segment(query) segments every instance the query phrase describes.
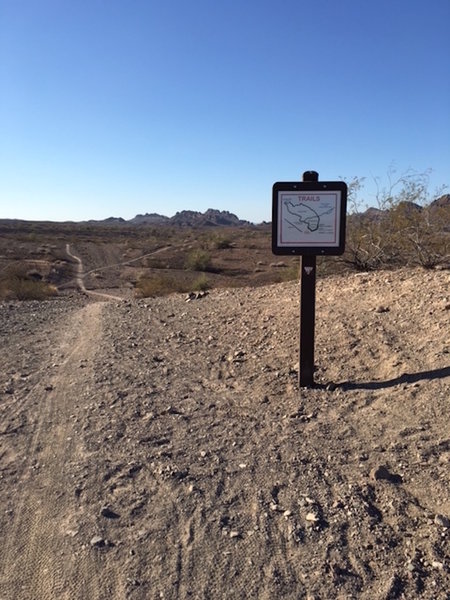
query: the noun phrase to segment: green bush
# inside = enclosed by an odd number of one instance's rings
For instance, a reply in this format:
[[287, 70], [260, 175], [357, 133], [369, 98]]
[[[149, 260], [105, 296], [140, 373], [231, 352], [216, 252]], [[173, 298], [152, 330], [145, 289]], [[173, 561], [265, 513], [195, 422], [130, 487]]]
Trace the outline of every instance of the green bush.
[[188, 270], [197, 271], [207, 271], [211, 269], [211, 257], [209, 253], [205, 250], [199, 249], [195, 249], [190, 252], [187, 257], [185, 265]]
[[233, 246], [232, 242], [230, 238], [225, 236], [215, 236], [213, 240], [213, 248], [218, 249], [229, 249], [233, 247]]
[[203, 274], [202, 274], [195, 280], [192, 286], [192, 290], [195, 291], [204, 291], [209, 290], [211, 286], [210, 282], [207, 277]]

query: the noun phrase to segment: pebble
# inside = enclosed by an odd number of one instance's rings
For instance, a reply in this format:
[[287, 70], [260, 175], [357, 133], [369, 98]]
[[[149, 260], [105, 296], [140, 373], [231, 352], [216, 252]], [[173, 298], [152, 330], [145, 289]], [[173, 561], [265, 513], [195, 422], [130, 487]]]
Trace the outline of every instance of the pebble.
[[410, 561], [411, 562], [408, 562], [406, 567], [409, 572], [414, 572], [416, 569], [416, 567], [414, 563]]
[[71, 537], [75, 537], [78, 533], [78, 530], [76, 529], [69, 529], [66, 531], [66, 535]]
[[100, 511], [100, 515], [106, 518], [111, 519], [116, 519], [120, 517], [120, 515], [112, 510], [110, 507], [106, 506], [103, 506]]
[[106, 540], [100, 536], [96, 535], [90, 541], [90, 546], [92, 547], [96, 547], [98, 548], [106, 546]]
[[376, 313], [385, 313], [390, 311], [389, 307], [383, 305], [379, 305], [375, 310]]
[[434, 523], [439, 526], [443, 527], [448, 528], [450, 527], [450, 519], [447, 517], [443, 515], [439, 514], [437, 514], [434, 519]]
[[311, 522], [317, 522], [319, 521], [319, 517], [313, 512], [309, 512], [305, 517], [306, 521]]

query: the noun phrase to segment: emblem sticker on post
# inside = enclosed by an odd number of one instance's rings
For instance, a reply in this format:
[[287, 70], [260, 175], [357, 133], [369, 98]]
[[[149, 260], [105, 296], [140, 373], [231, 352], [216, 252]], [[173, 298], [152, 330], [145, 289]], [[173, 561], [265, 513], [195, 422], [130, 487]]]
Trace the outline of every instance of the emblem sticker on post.
[[345, 247], [345, 234], [347, 191], [347, 185], [342, 182], [328, 182], [309, 181], [305, 182], [278, 182], [273, 185], [272, 222], [272, 252], [277, 255], [338, 255], [343, 254]]

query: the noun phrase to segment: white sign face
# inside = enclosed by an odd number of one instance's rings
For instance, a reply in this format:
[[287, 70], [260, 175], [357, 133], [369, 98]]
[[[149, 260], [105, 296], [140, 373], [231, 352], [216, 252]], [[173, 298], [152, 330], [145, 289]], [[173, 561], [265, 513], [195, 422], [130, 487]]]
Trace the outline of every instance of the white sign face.
[[341, 191], [337, 190], [331, 191], [278, 191], [278, 219], [277, 244], [279, 248], [299, 247], [338, 247], [340, 243]]

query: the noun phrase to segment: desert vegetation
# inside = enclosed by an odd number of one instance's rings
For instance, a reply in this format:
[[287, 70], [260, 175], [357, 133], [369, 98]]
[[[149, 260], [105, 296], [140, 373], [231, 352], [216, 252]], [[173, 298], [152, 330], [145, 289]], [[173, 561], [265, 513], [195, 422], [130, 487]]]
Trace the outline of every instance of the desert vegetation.
[[18, 261], [18, 262], [7, 265], [0, 274], [0, 300], [10, 300], [14, 299], [21, 300], [44, 300], [54, 296], [58, 293], [57, 287], [48, 281], [45, 281], [39, 271], [30, 267], [27, 263]]
[[405, 266], [421, 266], [425, 268], [432, 268], [438, 265], [448, 265], [450, 261], [450, 195], [438, 192], [433, 199], [429, 192], [429, 172], [419, 173], [409, 171], [397, 176], [394, 170], [390, 170], [387, 177], [387, 184], [381, 188], [377, 180], [376, 207], [361, 211], [361, 202], [357, 199], [365, 180], [356, 178], [349, 184], [349, 197], [351, 214], [348, 219], [345, 262], [358, 270], [369, 270]]
[[[96, 223], [61, 223], [10, 221], [0, 221], [0, 298], [45, 299], [75, 287], [73, 260], [65, 252], [67, 242], [83, 258], [86, 289], [124, 288], [137, 297], [153, 296], [221, 287], [259, 286], [299, 279], [299, 258], [275, 259], [271, 252], [271, 226], [267, 223], [252, 225], [233, 218], [230, 225], [211, 225], [211, 210], [207, 227], [201, 214], [185, 210], [186, 224], [182, 219], [184, 213], [176, 214], [176, 225], [168, 217], [157, 224], [142, 222], [134, 223], [109, 219]], [[450, 196], [441, 190], [432, 195], [429, 191], [429, 173], [408, 172], [397, 176], [391, 169], [383, 186], [377, 179], [375, 206], [367, 208], [363, 200], [364, 178], [350, 180], [345, 254], [337, 257], [317, 257], [318, 273], [321, 277], [345, 272], [390, 269], [411, 266], [448, 268], [450, 264]]]

